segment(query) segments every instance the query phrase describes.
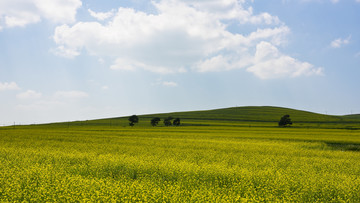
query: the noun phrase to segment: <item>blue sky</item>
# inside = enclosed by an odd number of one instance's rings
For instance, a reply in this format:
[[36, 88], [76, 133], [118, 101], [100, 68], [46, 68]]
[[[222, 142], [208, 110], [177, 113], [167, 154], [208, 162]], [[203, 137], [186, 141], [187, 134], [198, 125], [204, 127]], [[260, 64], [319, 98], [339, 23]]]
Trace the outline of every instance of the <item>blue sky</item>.
[[267, 105], [287, 107], [322, 113], [341, 115], [360, 112], [360, 94], [358, 89], [360, 84], [360, 0], [270, 0], [266, 1], [248, 0], [165, 0], [146, 1], [142, 0], [106, 0], [102, 1], [88, 0], [1, 0], [0, 8], [0, 126], [15, 123], [36, 123], [75, 120], [81, 120], [151, 113], [210, 109], [237, 106], [258, 106]]

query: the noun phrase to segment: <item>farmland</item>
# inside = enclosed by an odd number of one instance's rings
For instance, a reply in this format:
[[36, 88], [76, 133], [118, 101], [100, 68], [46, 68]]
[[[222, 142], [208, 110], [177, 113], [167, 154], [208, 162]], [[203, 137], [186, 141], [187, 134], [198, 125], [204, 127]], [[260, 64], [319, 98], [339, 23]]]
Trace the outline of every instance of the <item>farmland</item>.
[[[273, 107], [244, 107], [209, 111], [187, 112], [140, 116], [140, 123], [129, 128], [127, 118], [119, 118], [38, 125], [0, 127], [0, 201], [99, 201], [106, 202], [111, 201], [180, 202], [226, 201], [235, 202], [273, 201], [290, 202], [341, 202], [360, 202], [360, 121], [357, 116], [330, 116], [295, 110]], [[156, 116], [163, 118], [168, 116], [181, 117], [181, 127], [150, 126], [150, 119]], [[291, 128], [278, 128], [277, 122], [283, 114], [290, 114], [294, 124]]]

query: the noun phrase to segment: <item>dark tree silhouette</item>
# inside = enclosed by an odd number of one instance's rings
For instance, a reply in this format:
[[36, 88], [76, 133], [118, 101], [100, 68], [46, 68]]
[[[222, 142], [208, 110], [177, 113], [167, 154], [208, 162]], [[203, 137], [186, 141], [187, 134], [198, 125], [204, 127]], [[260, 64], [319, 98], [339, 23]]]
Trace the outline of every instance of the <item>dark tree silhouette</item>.
[[167, 126], [171, 126], [172, 124], [173, 117], [169, 116], [168, 118], [164, 119], [164, 125]]
[[179, 126], [180, 124], [180, 118], [176, 118], [175, 120], [174, 118], [173, 125], [175, 126]]
[[133, 115], [131, 116], [130, 116], [128, 120], [129, 120], [129, 126], [134, 126], [136, 122], [137, 124], [139, 122], [139, 120], [138, 116], [134, 115]]
[[283, 115], [285, 116], [281, 117], [280, 121], [278, 123], [279, 126], [282, 127], [291, 126], [292, 124], [292, 122], [289, 115]]
[[158, 125], [158, 123], [159, 123], [161, 119], [157, 117], [153, 118], [151, 121], [151, 125], [154, 126]]

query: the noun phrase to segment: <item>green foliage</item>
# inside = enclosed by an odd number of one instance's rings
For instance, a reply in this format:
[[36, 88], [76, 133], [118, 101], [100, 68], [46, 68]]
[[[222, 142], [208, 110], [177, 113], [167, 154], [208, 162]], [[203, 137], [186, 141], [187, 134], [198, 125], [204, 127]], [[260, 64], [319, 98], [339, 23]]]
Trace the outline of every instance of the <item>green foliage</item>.
[[179, 126], [180, 124], [180, 118], [176, 118], [175, 120], [174, 118], [173, 125], [175, 126]]
[[150, 120], [152, 121], [150, 122], [152, 126], [157, 126], [158, 124], [161, 120], [159, 117], [156, 117]]
[[169, 116], [169, 117], [164, 119], [164, 125], [167, 126], [171, 126], [172, 125], [172, 121], [173, 117]]
[[279, 126], [282, 127], [291, 126], [292, 124], [292, 122], [289, 115], [284, 115], [284, 117], [283, 115], [278, 123]]
[[134, 126], [134, 124], [139, 122], [139, 120], [138, 116], [134, 115], [133, 115], [128, 118], [129, 124], [130, 126]]

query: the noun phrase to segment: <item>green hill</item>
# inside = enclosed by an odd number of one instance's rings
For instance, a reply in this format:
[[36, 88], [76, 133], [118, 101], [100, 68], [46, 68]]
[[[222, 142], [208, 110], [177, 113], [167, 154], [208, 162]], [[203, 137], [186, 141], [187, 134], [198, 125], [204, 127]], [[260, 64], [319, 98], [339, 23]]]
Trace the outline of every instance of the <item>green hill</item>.
[[343, 116], [344, 118], [349, 119], [353, 119], [360, 120], [360, 114], [353, 114], [349, 115]]
[[145, 118], [156, 117], [166, 117], [168, 116], [179, 117], [183, 119], [206, 120], [240, 121], [265, 122], [278, 122], [281, 117], [286, 114], [289, 114], [293, 122], [312, 123], [312, 122], [323, 123], [355, 122], [360, 117], [352, 116], [336, 116], [313, 113], [311, 112], [287, 108], [266, 106], [250, 106], [248, 107], [237, 107], [200, 111], [178, 112], [171, 113], [159, 114], [146, 115], [140, 116]]
[[[171, 116], [174, 118], [181, 118], [181, 123], [184, 125], [223, 125], [230, 126], [228, 125], [245, 126], [276, 126], [282, 116], [288, 114], [293, 122], [293, 127], [305, 127], [328, 128], [335, 128], [360, 129], [360, 115], [337, 116], [320, 114], [311, 112], [287, 108], [266, 106], [249, 106], [247, 107], [236, 107], [199, 111], [177, 112], [156, 114], [138, 115], [140, 119], [140, 123], [136, 124], [137, 127], [142, 126], [146, 127], [150, 125], [150, 120], [155, 117], [161, 118], [160, 126], [163, 126], [163, 119]], [[48, 125], [63, 126], [88, 126], [86, 127], [95, 126], [124, 126], [122, 127], [128, 126], [128, 116], [111, 118], [83, 121], [69, 122], [50, 124]]]

